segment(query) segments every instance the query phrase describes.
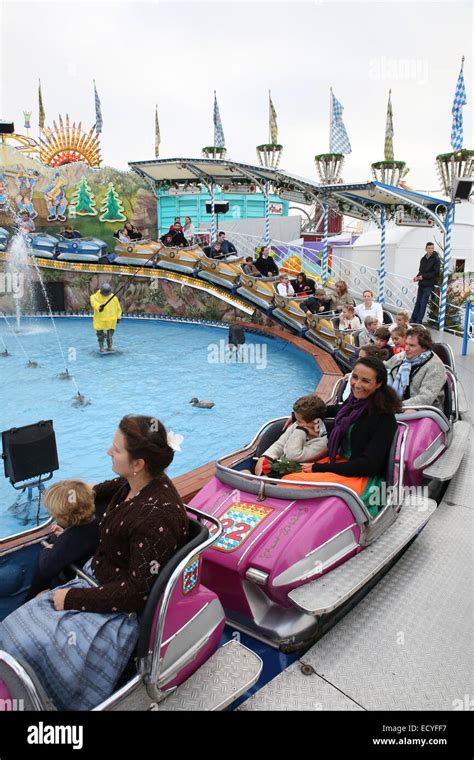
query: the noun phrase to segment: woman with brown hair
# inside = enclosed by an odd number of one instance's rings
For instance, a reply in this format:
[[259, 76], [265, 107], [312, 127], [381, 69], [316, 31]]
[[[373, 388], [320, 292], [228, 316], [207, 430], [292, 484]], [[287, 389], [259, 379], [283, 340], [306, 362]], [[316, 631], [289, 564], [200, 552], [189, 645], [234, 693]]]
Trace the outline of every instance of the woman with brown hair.
[[342, 311], [343, 306], [348, 304], [354, 306], [354, 299], [349, 295], [347, 283], [342, 280], [340, 280], [335, 283], [335, 291], [331, 295], [331, 308], [335, 311], [339, 312]]
[[100, 585], [91, 588], [83, 579], [76, 579], [23, 605], [0, 623], [0, 648], [32, 665], [58, 709], [89, 710], [111, 694], [137, 643], [139, 628], [136, 615], [144, 609], [150, 591], [161, 568], [188, 539], [188, 520], [184, 504], [164, 471], [174, 459], [175, 437], [154, 417], [128, 415], [121, 420], [108, 453], [112, 460], [112, 469], [120, 477], [94, 486], [95, 497], [108, 502], [100, 524], [100, 537], [98, 549], [83, 569]]
[[335, 414], [334, 424], [328, 438], [328, 457], [315, 462], [301, 465], [303, 472], [285, 475], [282, 480], [298, 480], [312, 482], [345, 485], [355, 491], [367, 507], [372, 516], [376, 515], [382, 506], [379, 499], [380, 489], [386, 471], [390, 449], [397, 427], [395, 415], [401, 411], [401, 401], [387, 383], [387, 371], [382, 361], [374, 357], [367, 357], [356, 361], [350, 380], [351, 392], [348, 399], [340, 406], [327, 407], [328, 418]]

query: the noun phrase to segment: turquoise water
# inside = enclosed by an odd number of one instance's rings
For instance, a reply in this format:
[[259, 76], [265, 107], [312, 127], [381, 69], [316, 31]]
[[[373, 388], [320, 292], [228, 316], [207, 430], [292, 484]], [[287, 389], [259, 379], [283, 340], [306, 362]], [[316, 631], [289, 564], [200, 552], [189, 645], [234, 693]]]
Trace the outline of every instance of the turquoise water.
[[[91, 319], [57, 318], [56, 323], [69, 370], [83, 395], [91, 401], [90, 405], [78, 408], [71, 406], [75, 389], [72, 381], [56, 379], [64, 366], [51, 322], [46, 319], [23, 319], [18, 337], [28, 357], [40, 364], [37, 368], [27, 368], [25, 356], [4, 322], [0, 319], [0, 333], [12, 356], [0, 359], [0, 431], [48, 419], [54, 420], [60, 468], [50, 483], [66, 477], [78, 477], [91, 483], [114, 477], [106, 451], [110, 445], [118, 423], [123, 415], [133, 413], [158, 417], [169, 429], [184, 436], [184, 441], [167, 473], [173, 477], [226, 454], [249, 442], [262, 424], [272, 418], [288, 413], [297, 397], [313, 391], [322, 375], [313, 360], [285, 342], [247, 333], [247, 344], [253, 344], [254, 363], [222, 363], [223, 342], [227, 341], [227, 330], [199, 325], [169, 323], [157, 320], [121, 320], [114, 341], [117, 354], [99, 354]], [[37, 488], [30, 503], [24, 494], [19, 497], [7, 480], [0, 476], [0, 538], [37, 524]], [[195, 408], [188, 402], [194, 397], [215, 401], [211, 410]]]

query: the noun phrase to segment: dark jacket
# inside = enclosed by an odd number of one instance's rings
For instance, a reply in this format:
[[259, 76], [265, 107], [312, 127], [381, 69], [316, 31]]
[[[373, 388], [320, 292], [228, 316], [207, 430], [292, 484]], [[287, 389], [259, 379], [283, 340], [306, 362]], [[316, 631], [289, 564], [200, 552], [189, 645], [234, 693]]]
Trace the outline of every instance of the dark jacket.
[[260, 256], [256, 259], [255, 265], [262, 275], [264, 277], [275, 276], [279, 274], [279, 269], [272, 256], [268, 256], [266, 259]]
[[[163, 244], [168, 247], [188, 247], [188, 242], [183, 233], [180, 231], [171, 230], [163, 235], [160, 239]], [[167, 241], [167, 237], [171, 236], [171, 240]]]
[[307, 278], [305, 283], [300, 283], [297, 279], [291, 280], [291, 284], [294, 290], [295, 294], [304, 294], [309, 296], [315, 293], [315, 283], [313, 279]]
[[[313, 463], [312, 472], [332, 472], [345, 476], [385, 476], [388, 457], [393, 439], [397, 428], [397, 422], [394, 414], [372, 414], [360, 418], [354, 423], [351, 433], [351, 456], [347, 462], [324, 463]], [[327, 417], [334, 417], [341, 405], [328, 406]]]
[[441, 265], [438, 253], [434, 252], [429, 258], [425, 255], [421, 258], [419, 267], [418, 276], [421, 275], [423, 279], [418, 282], [420, 288], [432, 288], [434, 285], [440, 271]]
[[224, 240], [221, 244], [221, 252], [225, 255], [231, 254], [232, 253], [236, 253], [237, 251], [233, 243], [227, 240]]
[[100, 584], [98, 588], [74, 588], [69, 590], [65, 600], [64, 608], [93, 612], [138, 612], [143, 609], [160, 568], [165, 565], [177, 549], [188, 540], [188, 520], [185, 508], [172, 482], [163, 474], [144, 487], [136, 497], [126, 501], [130, 488], [128, 482], [122, 477], [93, 486], [98, 499], [109, 498], [109, 503], [101, 521], [99, 546], [93, 558], [91, 569]]

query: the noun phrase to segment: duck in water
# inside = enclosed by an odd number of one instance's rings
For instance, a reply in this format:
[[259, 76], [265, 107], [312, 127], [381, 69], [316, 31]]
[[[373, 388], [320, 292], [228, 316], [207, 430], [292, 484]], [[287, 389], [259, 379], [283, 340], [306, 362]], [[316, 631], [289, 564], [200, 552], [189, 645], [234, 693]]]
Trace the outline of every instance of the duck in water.
[[205, 408], [209, 409], [213, 407], [215, 404], [213, 401], [199, 400], [195, 397], [193, 398], [192, 398], [190, 402], [194, 407], [201, 408]]
[[81, 407], [86, 406], [91, 404], [91, 401], [87, 399], [84, 395], [79, 392], [73, 397], [72, 405], [75, 407]]

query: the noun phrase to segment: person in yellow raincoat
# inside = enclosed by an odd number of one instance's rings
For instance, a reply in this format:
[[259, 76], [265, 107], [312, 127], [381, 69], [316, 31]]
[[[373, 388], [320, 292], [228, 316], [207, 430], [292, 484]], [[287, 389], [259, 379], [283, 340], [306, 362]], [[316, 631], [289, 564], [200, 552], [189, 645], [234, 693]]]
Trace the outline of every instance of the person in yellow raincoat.
[[113, 351], [113, 336], [117, 322], [121, 319], [122, 311], [118, 298], [114, 295], [111, 299], [112, 290], [111, 285], [107, 283], [103, 283], [97, 292], [91, 295], [90, 302], [94, 312], [93, 321], [93, 326], [96, 332], [99, 344], [99, 352], [105, 352], [104, 344], [107, 343], [107, 351]]

